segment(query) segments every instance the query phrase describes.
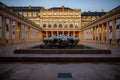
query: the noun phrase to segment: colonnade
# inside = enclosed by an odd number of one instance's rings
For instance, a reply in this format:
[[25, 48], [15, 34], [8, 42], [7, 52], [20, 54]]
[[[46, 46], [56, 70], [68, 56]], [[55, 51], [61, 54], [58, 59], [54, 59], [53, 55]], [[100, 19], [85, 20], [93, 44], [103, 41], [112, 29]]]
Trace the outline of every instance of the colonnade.
[[120, 44], [120, 7], [117, 8], [113, 10], [112, 10], [98, 20], [97, 20], [86, 26], [84, 26], [84, 27], [81, 31], [82, 35], [81, 39], [82, 37], [82, 41], [92, 42], [105, 43], [116, 44]]
[[55, 35], [56, 36], [60, 36], [60, 34], [63, 34], [67, 36], [74, 36], [79, 38], [80, 37], [80, 33], [78, 29], [78, 31], [68, 31], [70, 30], [66, 31], [62, 31], [58, 30], [60, 31], [43, 31], [43, 37], [49, 37]]
[[38, 33], [42, 30], [40, 30], [40, 26], [37, 25], [27, 19], [20, 15], [16, 14], [8, 9], [5, 5], [1, 4], [0, 5], [0, 45], [13, 44], [18, 43], [31, 42], [36, 41], [40, 41], [40, 33]]

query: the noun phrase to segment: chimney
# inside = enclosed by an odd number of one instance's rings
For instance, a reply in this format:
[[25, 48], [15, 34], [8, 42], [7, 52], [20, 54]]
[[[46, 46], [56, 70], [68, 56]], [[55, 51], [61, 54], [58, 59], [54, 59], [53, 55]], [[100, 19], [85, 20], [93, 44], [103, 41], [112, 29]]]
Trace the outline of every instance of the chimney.
[[64, 6], [62, 6], [62, 11], [64, 11]]

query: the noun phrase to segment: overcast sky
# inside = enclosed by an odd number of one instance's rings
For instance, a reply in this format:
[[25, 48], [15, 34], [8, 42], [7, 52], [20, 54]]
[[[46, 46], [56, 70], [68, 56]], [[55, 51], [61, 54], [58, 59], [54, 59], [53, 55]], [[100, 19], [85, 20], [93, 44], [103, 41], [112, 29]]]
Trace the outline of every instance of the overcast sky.
[[28, 5], [37, 6], [44, 6], [46, 8], [57, 7], [61, 7], [63, 4], [65, 7], [69, 7], [75, 9], [81, 9], [83, 11], [89, 11], [89, 10], [93, 11], [98, 10], [96, 11], [101, 11], [101, 9], [104, 9], [104, 11], [108, 11], [118, 6], [120, 6], [120, 0], [0, 0], [0, 2], [1, 2], [7, 5], [8, 6], [30, 6]]

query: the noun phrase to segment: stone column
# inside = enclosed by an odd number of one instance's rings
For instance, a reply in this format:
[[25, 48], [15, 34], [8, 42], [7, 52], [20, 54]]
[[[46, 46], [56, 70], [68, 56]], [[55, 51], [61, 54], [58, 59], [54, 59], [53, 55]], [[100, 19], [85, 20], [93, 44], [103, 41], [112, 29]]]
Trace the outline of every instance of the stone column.
[[70, 31], [68, 31], [68, 36], [70, 36]]
[[17, 32], [18, 36], [18, 43], [22, 42], [21, 41], [21, 23], [18, 23], [18, 28]]
[[109, 43], [109, 31], [110, 33], [109, 26], [109, 22], [106, 22], [106, 42]]
[[112, 39], [112, 44], [116, 44], [116, 38], [115, 40], [116, 30], [116, 22], [117, 21], [113, 20], [113, 32], [112, 36], [113, 34]]
[[101, 31], [101, 41], [103, 44], [104, 40], [104, 24], [102, 24]]
[[48, 33], [49, 32], [45, 31], [46, 36], [48, 39]]
[[18, 31], [17, 33], [18, 29], [18, 22], [16, 20], [15, 27], [15, 43], [18, 43]]
[[82, 31], [79, 31], [79, 38], [81, 42], [82, 40]]
[[[28, 27], [28, 41], [26, 42], [31, 42], [30, 39], [30, 27]], [[37, 37], [37, 35], [34, 36]], [[35, 34], [36, 34], [36, 33], [35, 32]]]
[[100, 42], [100, 25], [98, 25], [98, 42]]
[[73, 31], [73, 35], [75, 38], [75, 31]]
[[92, 34], [91, 32], [92, 39], [91, 39], [93, 43], [93, 27], [92, 29]]
[[73, 27], [75, 30], [75, 20], [73, 23]]
[[39, 33], [40, 42], [42, 43], [43, 41], [43, 35], [41, 30]]
[[13, 20], [9, 19], [9, 24], [10, 22], [9, 26], [10, 24], [9, 29], [9, 42], [7, 43], [12, 44], [12, 21]]
[[57, 36], [59, 36], [59, 31], [57, 31]]
[[104, 25], [100, 25], [99, 28], [99, 33], [100, 43], [102, 43], [102, 35], [103, 37], [102, 28], [103, 30], [102, 26]]
[[53, 31], [51, 31], [51, 35], [53, 36]]
[[95, 43], [96, 41], [96, 34], [97, 30], [95, 26]]
[[94, 41], [95, 35], [94, 30], [95, 32], [94, 26], [93, 29], [93, 43]]
[[3, 15], [2, 17], [2, 25], [1, 38], [1, 44], [4, 45], [6, 44], [5, 34], [6, 30], [6, 19]]
[[64, 34], [64, 31], [62, 31], [62, 34]]

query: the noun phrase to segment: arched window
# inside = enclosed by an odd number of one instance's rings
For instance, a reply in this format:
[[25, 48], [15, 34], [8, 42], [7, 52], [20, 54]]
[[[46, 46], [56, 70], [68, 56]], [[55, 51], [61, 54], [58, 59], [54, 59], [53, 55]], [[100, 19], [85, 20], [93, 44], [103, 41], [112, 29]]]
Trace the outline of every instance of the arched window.
[[51, 28], [51, 24], [48, 24], [48, 28]]
[[62, 24], [59, 24], [59, 28], [62, 28]]
[[54, 27], [55, 28], [57, 28], [57, 24], [55, 22]]
[[46, 24], [43, 24], [43, 28], [46, 28]]
[[57, 25], [55, 20], [54, 23], [53, 27], [56, 28], [57, 28]]
[[62, 23], [60, 21], [59, 26], [59, 28], [62, 28]]
[[71, 22], [70, 27], [71, 28], [73, 28], [73, 24]]
[[46, 28], [46, 24], [47, 23], [43, 22], [43, 28]]

